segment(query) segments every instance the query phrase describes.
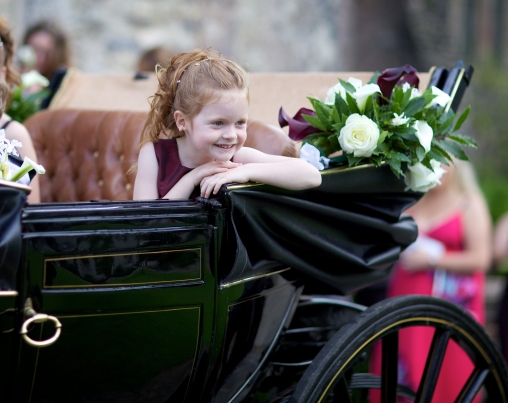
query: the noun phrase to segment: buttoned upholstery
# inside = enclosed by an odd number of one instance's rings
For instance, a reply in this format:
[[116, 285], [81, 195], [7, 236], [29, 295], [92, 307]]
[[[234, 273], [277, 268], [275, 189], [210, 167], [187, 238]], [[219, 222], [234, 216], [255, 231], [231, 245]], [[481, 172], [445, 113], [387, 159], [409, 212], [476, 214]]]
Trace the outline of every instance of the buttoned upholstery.
[[[39, 162], [46, 170], [46, 174], [40, 176], [41, 202], [63, 202], [101, 200], [128, 200], [132, 198], [135, 174], [126, 174], [130, 167], [137, 162], [137, 149], [142, 129], [147, 116], [147, 112], [113, 111], [101, 111], [74, 109], [56, 109], [39, 112], [28, 119], [25, 124], [32, 137]], [[297, 154], [295, 143], [283, 132], [274, 126], [254, 123], [245, 145], [270, 154], [293, 156]]]
[[46, 168], [46, 174], [40, 176], [41, 202], [60, 202], [102, 200], [127, 200], [132, 198], [134, 175], [127, 175], [127, 171], [137, 160], [137, 147], [146, 116], [144, 112], [78, 110], [62, 109], [39, 112], [24, 122], [32, 137], [39, 161]]

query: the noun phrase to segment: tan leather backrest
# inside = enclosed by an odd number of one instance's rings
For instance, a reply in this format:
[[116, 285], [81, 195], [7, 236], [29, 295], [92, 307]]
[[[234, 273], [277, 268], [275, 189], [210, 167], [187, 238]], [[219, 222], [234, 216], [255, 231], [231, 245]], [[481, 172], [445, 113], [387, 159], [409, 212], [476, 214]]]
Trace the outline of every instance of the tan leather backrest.
[[63, 109], [39, 112], [28, 119], [25, 124], [32, 137], [39, 161], [46, 168], [46, 173], [40, 176], [41, 202], [59, 202], [101, 200], [127, 200], [132, 198], [134, 175], [127, 175], [127, 171], [137, 160], [137, 149], [141, 131], [146, 119], [146, 113], [122, 111], [96, 111]]

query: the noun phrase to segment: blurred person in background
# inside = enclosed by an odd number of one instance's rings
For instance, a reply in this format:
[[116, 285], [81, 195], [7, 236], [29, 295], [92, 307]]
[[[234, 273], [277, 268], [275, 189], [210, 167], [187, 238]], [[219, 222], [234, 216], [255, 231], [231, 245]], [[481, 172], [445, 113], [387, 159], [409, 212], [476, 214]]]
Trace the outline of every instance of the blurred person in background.
[[142, 53], [139, 59], [137, 67], [137, 71], [142, 72], [155, 72], [155, 68], [157, 64], [164, 66], [168, 64], [173, 55], [171, 51], [161, 46], [149, 49]]
[[[0, 101], [2, 105], [0, 109], [0, 129], [5, 129], [5, 135], [8, 140], [16, 140], [22, 143], [22, 147], [17, 150], [21, 158], [28, 157], [37, 163], [37, 156], [30, 135], [24, 125], [11, 119], [4, 111], [9, 103], [10, 92], [12, 88], [20, 84], [20, 77], [17, 71], [13, 68], [12, 64], [14, 53], [14, 42], [9, 25], [7, 20], [0, 16], [0, 58], [1, 78], [4, 80], [7, 91], [2, 92], [4, 95]], [[40, 203], [39, 177], [36, 175], [30, 184], [32, 191], [28, 197], [28, 203]]]
[[[499, 269], [503, 265], [508, 264], [508, 211], [498, 220], [495, 228], [493, 245], [494, 259], [495, 266]], [[504, 293], [501, 300], [498, 313], [499, 339], [504, 358], [508, 363], [508, 283], [507, 281]]]
[[41, 103], [41, 110], [48, 106], [59, 87], [67, 71], [71, 64], [70, 59], [70, 52], [69, 41], [66, 34], [56, 23], [49, 21], [41, 21], [28, 28], [24, 36], [23, 45], [18, 51], [18, 59], [23, 73], [33, 69], [40, 73], [49, 80], [49, 84], [48, 88], [50, 92], [49, 96]]
[[[472, 165], [462, 161], [457, 161], [449, 167], [443, 166], [447, 172], [441, 178], [442, 184], [428, 191], [419, 202], [407, 211], [415, 220], [420, 231], [417, 241], [402, 253], [389, 282], [387, 293], [389, 297], [412, 294], [430, 295], [442, 298], [459, 305], [473, 316], [480, 324], [485, 325], [485, 273], [490, 267], [492, 255], [490, 214], [483, 195], [478, 187]], [[425, 365], [434, 329], [421, 327], [402, 329], [400, 334], [399, 357], [399, 382], [417, 391]], [[454, 342], [450, 340], [434, 396], [433, 403], [454, 401], [474, 368], [464, 352]]]

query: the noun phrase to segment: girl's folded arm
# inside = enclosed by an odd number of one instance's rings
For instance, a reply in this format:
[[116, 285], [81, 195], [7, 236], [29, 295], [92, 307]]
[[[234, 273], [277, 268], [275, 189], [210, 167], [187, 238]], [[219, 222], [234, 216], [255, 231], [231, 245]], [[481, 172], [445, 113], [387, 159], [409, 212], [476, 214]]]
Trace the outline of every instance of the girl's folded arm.
[[238, 162], [245, 165], [241, 168], [246, 170], [250, 181], [258, 182], [293, 190], [301, 190], [316, 187], [321, 184], [321, 174], [317, 169], [307, 162], [300, 159], [266, 154], [252, 148], [244, 147], [234, 156], [234, 162]]
[[158, 165], [154, 149], [153, 142], [148, 142], [141, 149], [138, 158], [138, 162], [136, 176], [134, 185], [133, 196], [133, 200], [141, 200], [158, 199], [158, 193], [156, 180], [158, 175]]

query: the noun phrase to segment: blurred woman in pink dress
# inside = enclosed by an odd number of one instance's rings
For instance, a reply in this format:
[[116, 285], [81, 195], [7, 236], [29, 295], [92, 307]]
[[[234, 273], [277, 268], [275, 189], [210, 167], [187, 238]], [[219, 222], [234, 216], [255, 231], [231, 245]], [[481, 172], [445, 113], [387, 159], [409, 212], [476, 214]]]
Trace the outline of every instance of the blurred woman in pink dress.
[[[418, 203], [407, 211], [417, 222], [419, 230], [418, 240], [403, 253], [394, 270], [388, 289], [388, 297], [412, 294], [430, 295], [442, 298], [461, 306], [481, 324], [485, 324], [484, 288], [485, 274], [491, 264], [491, 219], [485, 200], [477, 185], [471, 165], [458, 160], [453, 167], [444, 167], [448, 171], [441, 179], [442, 184], [428, 191]], [[416, 391], [423, 372], [433, 334], [433, 328], [413, 327], [400, 331], [399, 358], [399, 382]], [[450, 340], [432, 402], [441, 403], [454, 401], [471, 373], [473, 366], [466, 354], [452, 341]]]

